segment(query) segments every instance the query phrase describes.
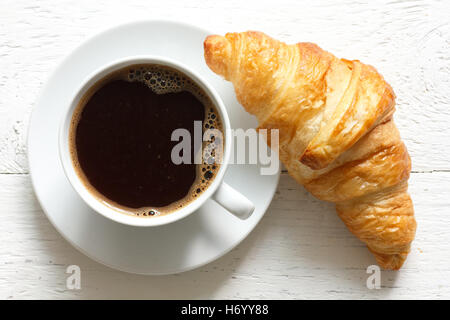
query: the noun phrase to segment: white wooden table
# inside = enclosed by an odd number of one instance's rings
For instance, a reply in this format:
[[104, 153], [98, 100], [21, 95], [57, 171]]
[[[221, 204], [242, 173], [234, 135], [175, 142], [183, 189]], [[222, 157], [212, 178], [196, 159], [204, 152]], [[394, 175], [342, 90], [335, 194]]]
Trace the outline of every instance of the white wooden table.
[[[247, 1], [238, 0], [218, 1], [127, 1], [125, 6], [122, 1], [44, 1], [2, 0], [0, 4], [0, 298], [170, 298], [276, 298], [450, 298], [450, 129], [450, 3], [445, 1], [390, 1], [385, 3], [357, 1]], [[275, 199], [264, 218], [247, 239], [223, 258], [199, 269], [177, 275], [158, 277], [139, 276], [112, 270], [85, 257], [65, 241], [49, 223], [36, 200], [29, 179], [26, 155], [26, 135], [29, 117], [40, 89], [53, 68], [86, 37], [119, 23], [146, 18], [170, 18], [197, 24], [219, 33], [251, 29], [260, 30], [288, 42], [311, 41], [341, 57], [356, 58], [376, 66], [395, 89], [398, 104], [395, 118], [412, 157], [413, 167], [410, 183], [418, 224], [417, 235], [407, 262], [400, 272], [382, 271], [381, 290], [369, 290], [366, 286], [366, 268], [375, 262], [364, 246], [350, 234], [334, 212], [333, 206], [316, 200], [283, 172]], [[73, 264], [80, 265], [82, 274], [82, 290], [66, 289], [66, 267]]]

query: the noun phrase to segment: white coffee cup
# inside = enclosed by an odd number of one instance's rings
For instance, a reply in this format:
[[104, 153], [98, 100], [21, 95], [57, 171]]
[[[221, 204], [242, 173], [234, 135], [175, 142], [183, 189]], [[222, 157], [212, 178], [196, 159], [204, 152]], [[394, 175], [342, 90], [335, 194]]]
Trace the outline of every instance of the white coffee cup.
[[[210, 199], [214, 200], [231, 213], [242, 219], [248, 218], [254, 210], [254, 205], [247, 198], [224, 182], [223, 178], [229, 162], [231, 153], [232, 139], [230, 123], [226, 108], [217, 92], [198, 74], [181, 63], [163, 57], [149, 56], [136, 56], [122, 59], [109, 64], [94, 72], [84, 80], [80, 87], [74, 94], [71, 104], [67, 106], [61, 121], [59, 136], [59, 149], [60, 159], [66, 175], [71, 185], [84, 201], [96, 212], [110, 219], [123, 224], [135, 226], [158, 226], [174, 222], [187, 216], [194, 212]], [[175, 211], [164, 215], [149, 217], [141, 217], [125, 213], [100, 199], [90, 192], [80, 178], [73, 165], [69, 147], [69, 131], [73, 113], [78, 105], [80, 100], [93, 85], [106, 76], [117, 70], [136, 64], [153, 64], [171, 67], [185, 74], [197, 84], [209, 97], [216, 107], [223, 122], [224, 134], [223, 156], [221, 164], [214, 180], [195, 200]]]

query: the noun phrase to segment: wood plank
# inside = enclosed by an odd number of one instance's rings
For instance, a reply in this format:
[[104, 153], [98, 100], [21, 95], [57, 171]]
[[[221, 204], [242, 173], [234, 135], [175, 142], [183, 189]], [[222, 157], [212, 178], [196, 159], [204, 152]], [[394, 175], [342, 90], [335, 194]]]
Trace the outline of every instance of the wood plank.
[[[447, 228], [450, 222], [447, 212], [450, 205], [450, 173], [418, 173], [412, 175], [410, 189], [414, 202], [419, 228], [410, 256], [400, 272], [382, 271], [381, 290], [367, 290], [366, 285], [366, 268], [375, 263], [371, 255], [363, 245], [349, 233], [334, 212], [333, 206], [315, 199], [285, 174], [282, 175], [276, 197], [262, 221], [246, 240], [224, 257], [202, 268], [177, 275], [157, 277], [141, 276], [115, 271], [90, 260], [68, 244], [50, 224], [41, 210], [33, 194], [28, 175], [0, 175], [0, 213], [3, 222], [0, 227], [0, 298], [172, 298], [288, 298], [437, 298], [450, 296], [450, 284], [446, 280], [450, 275], [450, 253], [448, 249], [450, 238]], [[82, 291], [67, 290], [65, 284], [66, 278], [65, 269], [72, 264], [80, 265], [82, 274]]]
[[29, 117], [37, 99], [39, 91], [52, 69], [67, 55], [88, 36], [119, 23], [137, 19], [170, 18], [203, 26], [218, 33], [251, 29], [262, 30], [271, 35], [289, 42], [312, 41], [339, 56], [363, 61], [375, 65], [392, 85], [398, 97], [398, 107], [396, 121], [413, 158], [413, 171], [450, 170], [449, 159], [450, 142], [448, 122], [450, 118], [450, 96], [443, 93], [448, 91], [448, 77], [438, 76], [449, 69], [449, 35], [446, 14], [449, 10], [449, 2], [437, 2], [432, 5], [427, 1], [388, 1], [382, 6], [379, 2], [357, 3], [348, 0], [344, 4], [333, 1], [310, 1], [303, 3], [295, 0], [279, 1], [276, 6], [270, 1], [244, 1], [235, 0], [215, 2], [197, 0], [184, 3], [169, 1], [162, 2], [134, 1], [126, 6], [108, 3], [108, 14], [104, 14], [104, 5], [100, 2], [89, 2], [82, 6], [77, 2], [68, 1], [55, 5], [52, 0], [44, 0], [36, 4], [29, 1], [2, 1], [2, 24], [6, 28], [0, 28], [0, 97], [0, 173], [27, 173], [26, 148], [26, 134]]

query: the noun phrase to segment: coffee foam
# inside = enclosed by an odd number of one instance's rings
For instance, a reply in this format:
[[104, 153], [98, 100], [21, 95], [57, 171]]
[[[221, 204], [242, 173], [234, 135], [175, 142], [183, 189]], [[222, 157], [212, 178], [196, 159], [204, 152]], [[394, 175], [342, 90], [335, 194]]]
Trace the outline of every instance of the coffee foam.
[[202, 159], [202, 163], [196, 166], [196, 180], [185, 197], [165, 207], [155, 207], [129, 208], [116, 203], [112, 200], [107, 198], [100, 193], [89, 183], [87, 178], [83, 172], [77, 158], [76, 152], [75, 133], [78, 122], [82, 114], [83, 108], [95, 92], [102, 86], [111, 81], [120, 79], [132, 82], [140, 82], [146, 84], [151, 90], [157, 94], [165, 94], [186, 91], [191, 93], [202, 102], [205, 108], [205, 118], [203, 122], [202, 135], [210, 129], [216, 129], [222, 132], [222, 139], [224, 139], [222, 123], [216, 108], [206, 93], [192, 80], [181, 72], [166, 66], [156, 65], [132, 65], [120, 70], [116, 71], [102, 79], [92, 86], [81, 100], [73, 114], [70, 132], [70, 146], [72, 161], [78, 174], [89, 191], [102, 201], [105, 204], [122, 213], [143, 217], [149, 217], [162, 215], [171, 213], [189, 204], [201, 195], [209, 186], [213, 181], [220, 167], [220, 161], [216, 164], [216, 160], [221, 159], [224, 154], [215, 154], [214, 144], [223, 142], [211, 135], [210, 141], [203, 141], [202, 146], [203, 154]]

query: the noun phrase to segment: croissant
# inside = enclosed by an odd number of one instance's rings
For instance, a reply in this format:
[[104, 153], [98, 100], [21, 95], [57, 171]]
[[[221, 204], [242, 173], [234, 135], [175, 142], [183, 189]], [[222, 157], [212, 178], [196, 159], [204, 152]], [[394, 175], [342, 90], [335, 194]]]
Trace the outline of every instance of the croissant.
[[312, 43], [285, 44], [258, 31], [208, 36], [204, 42], [204, 53], [206, 62], [210, 69], [233, 83], [237, 98], [247, 111], [257, 117], [260, 129], [279, 129], [279, 157], [291, 176], [317, 198], [335, 203], [337, 213], [349, 230], [367, 245], [381, 267], [388, 269], [399, 269], [407, 258], [416, 228], [412, 201], [407, 191], [407, 182], [411, 168], [410, 158], [392, 118], [395, 104], [395, 95], [391, 87], [373, 67], [354, 60], [339, 59]]

